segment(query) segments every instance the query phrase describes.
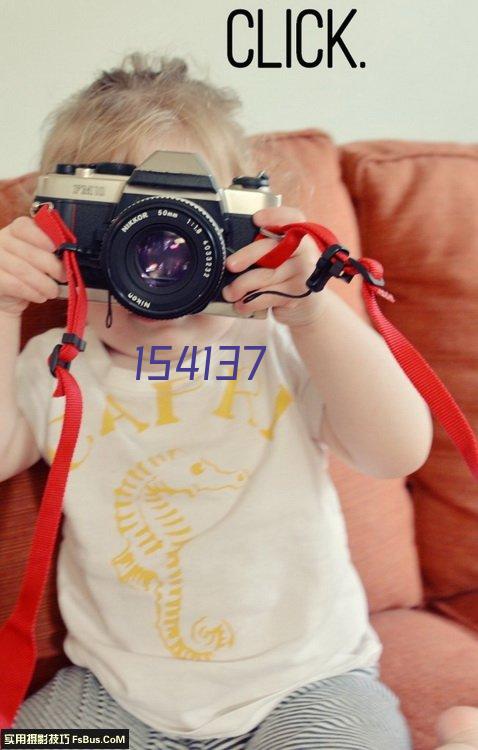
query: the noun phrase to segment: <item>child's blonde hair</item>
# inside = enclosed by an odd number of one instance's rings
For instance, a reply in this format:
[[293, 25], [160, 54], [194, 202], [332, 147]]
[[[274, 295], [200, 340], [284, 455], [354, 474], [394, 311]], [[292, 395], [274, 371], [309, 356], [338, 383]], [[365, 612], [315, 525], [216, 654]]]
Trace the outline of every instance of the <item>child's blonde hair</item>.
[[58, 162], [87, 163], [116, 160], [129, 161], [137, 143], [176, 133], [201, 147], [220, 183], [227, 184], [232, 176], [247, 173], [249, 162], [247, 146], [243, 130], [234, 117], [241, 103], [233, 92], [190, 77], [184, 60], [176, 58], [171, 59], [135, 53], [125, 57], [120, 67], [104, 72], [91, 84], [72, 96], [52, 113], [47, 120], [48, 130], [43, 149], [40, 168], [42, 173], [53, 171]]

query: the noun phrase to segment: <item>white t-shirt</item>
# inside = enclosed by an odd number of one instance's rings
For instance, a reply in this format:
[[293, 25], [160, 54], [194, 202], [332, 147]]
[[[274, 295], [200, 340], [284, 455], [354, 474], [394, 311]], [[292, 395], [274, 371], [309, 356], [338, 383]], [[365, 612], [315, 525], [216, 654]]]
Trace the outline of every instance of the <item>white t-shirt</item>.
[[[344, 522], [336, 492], [328, 476], [326, 449], [318, 440], [323, 406], [295, 349], [289, 331], [270, 316], [265, 320], [240, 320], [212, 349], [208, 378], [171, 371], [169, 380], [150, 380], [151, 370], [136, 381], [134, 371], [114, 366], [102, 342], [88, 329], [86, 351], [78, 356], [70, 370], [80, 384], [84, 400], [84, 416], [64, 504], [65, 519], [58, 565], [59, 606], [68, 631], [63, 648], [73, 663], [89, 668], [120, 705], [150, 726], [169, 735], [203, 739], [234, 736], [251, 730], [291, 691], [311, 681], [377, 663], [382, 647], [369, 623], [364, 590], [350, 559]], [[50, 398], [55, 386], [45, 361], [62, 334], [56, 328], [31, 340], [18, 359], [18, 403], [33, 429], [42, 454], [50, 462], [60, 433], [64, 398]], [[218, 360], [232, 360], [231, 351], [219, 351], [219, 345], [240, 345], [238, 380], [216, 380], [232, 370]], [[252, 381], [247, 379], [258, 352], [244, 350], [244, 345], [268, 347]], [[204, 370], [206, 349], [197, 355], [196, 365]]]

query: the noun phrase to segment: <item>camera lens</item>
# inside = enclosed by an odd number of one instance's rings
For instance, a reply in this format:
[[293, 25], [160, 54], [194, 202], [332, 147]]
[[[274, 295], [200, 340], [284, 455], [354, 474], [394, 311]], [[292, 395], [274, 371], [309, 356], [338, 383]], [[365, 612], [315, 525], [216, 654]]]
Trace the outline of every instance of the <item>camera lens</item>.
[[193, 266], [193, 256], [191, 246], [185, 237], [175, 232], [158, 228], [139, 238], [130, 246], [130, 251], [136, 255], [141, 277], [148, 286], [155, 288], [172, 283], [182, 282], [186, 280]]
[[211, 214], [200, 205], [185, 198], [151, 196], [139, 200], [127, 206], [111, 223], [103, 239], [101, 263], [108, 289], [122, 305], [133, 312], [155, 319], [172, 318], [200, 312], [217, 296], [225, 269], [226, 251], [222, 230]]

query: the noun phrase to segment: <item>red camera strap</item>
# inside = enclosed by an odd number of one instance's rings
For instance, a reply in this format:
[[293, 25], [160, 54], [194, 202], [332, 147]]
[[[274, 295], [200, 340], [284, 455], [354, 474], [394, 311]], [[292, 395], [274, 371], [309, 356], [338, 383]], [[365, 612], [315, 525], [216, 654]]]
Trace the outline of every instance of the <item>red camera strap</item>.
[[[32, 677], [36, 659], [35, 628], [39, 607], [49, 572], [61, 519], [63, 499], [70, 466], [80, 427], [82, 412], [82, 398], [79, 386], [66, 367], [79, 353], [75, 345], [62, 344], [54, 373], [58, 383], [53, 397], [65, 396], [65, 411], [59, 444], [49, 472], [35, 527], [33, 539], [17, 602], [12, 613], [0, 631], [0, 727], [5, 728], [11, 727], [17, 711], [24, 698]], [[69, 290], [67, 332], [81, 339], [85, 328], [87, 306], [85, 289], [74, 252], [66, 250], [63, 255]], [[35, 221], [50, 237], [57, 246], [76, 241], [74, 236], [56, 212], [44, 205], [35, 216]]]
[[[81, 423], [82, 399], [78, 384], [67, 368], [82, 348], [87, 309], [86, 292], [73, 250], [64, 249], [63, 256], [69, 290], [67, 333], [49, 363], [58, 383], [53, 397], [65, 396], [65, 409], [61, 435], [48, 477], [36, 523], [33, 540], [19, 594], [14, 610], [0, 631], [0, 728], [11, 727], [18, 709], [25, 697], [34, 669], [36, 658], [35, 629], [39, 607], [49, 572], [61, 519], [63, 499], [69, 471]], [[474, 476], [478, 479], [478, 442], [471, 428], [455, 401], [427, 363], [408, 341], [383, 315], [376, 300], [377, 295], [394, 300], [387, 291], [364, 278], [363, 294], [369, 315], [407, 375], [429, 404], [432, 411], [462, 453]], [[328, 230], [314, 223], [301, 223], [267, 228], [272, 233], [286, 233], [278, 245], [259, 260], [258, 265], [271, 268], [279, 266], [294, 252], [304, 235], [309, 234], [314, 238], [321, 254], [337, 243], [336, 237]], [[35, 216], [35, 221], [59, 247], [68, 243], [75, 244], [75, 237], [56, 212], [44, 204]], [[346, 275], [353, 276], [365, 270], [372, 280], [383, 282], [383, 268], [377, 261], [362, 258], [358, 264], [342, 249], [334, 253], [334, 262], [343, 262]]]

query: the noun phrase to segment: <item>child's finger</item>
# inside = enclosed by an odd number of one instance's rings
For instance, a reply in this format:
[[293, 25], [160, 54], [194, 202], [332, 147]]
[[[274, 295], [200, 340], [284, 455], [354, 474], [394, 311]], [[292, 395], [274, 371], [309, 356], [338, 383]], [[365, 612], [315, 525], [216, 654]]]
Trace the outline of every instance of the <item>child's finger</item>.
[[42, 303], [46, 301], [47, 297], [46, 297], [36, 290], [32, 288], [27, 284], [14, 276], [1, 269], [0, 270], [0, 287], [2, 295], [29, 302]]
[[253, 215], [253, 221], [258, 227], [270, 225], [283, 225], [291, 223], [301, 222], [305, 221], [305, 216], [300, 210], [292, 207], [284, 206], [280, 206], [280, 207], [268, 208], [260, 210]]
[[[255, 241], [227, 257], [226, 266], [231, 272], [239, 272], [244, 270], [255, 263], [264, 255], [265, 255], [277, 245], [278, 241], [271, 238]], [[296, 256], [306, 251], [314, 257], [318, 259], [318, 252], [316, 243], [310, 236], [306, 235], [302, 239], [298, 246], [294, 252], [292, 257]], [[282, 222], [284, 224], [291, 223], [293, 212], [296, 220], [299, 215], [303, 220], [303, 215], [295, 209], [284, 209], [290, 213], [289, 219]], [[283, 209], [265, 209], [254, 216], [268, 212], [277, 211]], [[274, 224], [274, 220], [268, 220], [265, 224]], [[276, 215], [275, 221], [277, 221]]]
[[[274, 288], [279, 284], [293, 278], [300, 270], [300, 265], [295, 258], [291, 257], [276, 269], [258, 268], [247, 271], [236, 278], [233, 282], [223, 289], [223, 297], [228, 301], [236, 301], [249, 292], [260, 289], [270, 288]], [[300, 278], [305, 287], [306, 276], [301, 273]]]
[[230, 284], [222, 289], [222, 296], [226, 301], [231, 302], [238, 300], [248, 292], [273, 283], [275, 273], [275, 269], [253, 269], [239, 276]]
[[9, 252], [3, 252], [1, 258], [1, 266], [2, 270], [14, 277], [30, 288], [33, 289], [46, 299], [55, 299], [58, 295], [58, 286], [56, 282], [46, 274], [36, 268], [25, 260]]
[[[295, 297], [289, 297], [272, 294], [268, 294], [266, 289], [257, 289], [265, 293], [247, 303], [239, 301], [234, 304], [234, 307], [238, 313], [242, 314], [254, 312], [272, 307], [293, 307], [301, 301]], [[299, 287], [299, 283], [292, 288], [289, 280], [280, 284], [274, 284], [274, 291], [280, 292], [284, 294], [301, 294], [306, 291], [305, 285]]]
[[239, 250], [228, 257], [226, 262], [226, 266], [229, 271], [236, 273], [244, 270], [253, 264], [277, 245], [276, 241], [272, 239], [266, 239], [262, 240], [259, 240], [248, 245]]
[[31, 218], [23, 216], [14, 220], [9, 227], [11, 235], [17, 238], [49, 252], [53, 252], [55, 249], [55, 245], [45, 232], [39, 228]]
[[60, 281], [65, 281], [64, 267], [60, 259], [56, 256], [38, 247], [12, 236], [5, 236], [2, 244], [9, 253], [25, 260], [39, 270]]

